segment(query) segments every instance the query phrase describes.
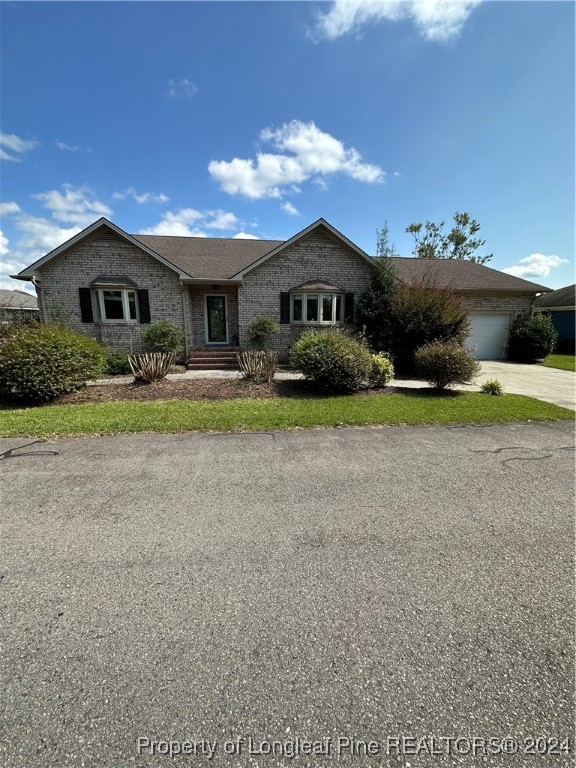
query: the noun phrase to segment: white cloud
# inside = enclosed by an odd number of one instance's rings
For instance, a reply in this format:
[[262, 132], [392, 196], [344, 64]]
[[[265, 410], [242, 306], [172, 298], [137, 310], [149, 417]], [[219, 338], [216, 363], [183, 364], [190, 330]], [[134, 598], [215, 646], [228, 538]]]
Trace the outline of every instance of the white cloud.
[[80, 146], [76, 145], [70, 145], [64, 142], [58, 141], [57, 140], [56, 145], [60, 150], [71, 152], [77, 152], [81, 150]]
[[552, 268], [557, 267], [564, 263], [568, 263], [567, 259], [561, 258], [555, 255], [546, 255], [539, 253], [534, 253], [520, 260], [519, 264], [503, 269], [502, 272], [521, 278], [529, 278], [534, 277], [543, 278], [549, 275]]
[[113, 212], [108, 206], [96, 199], [89, 188], [75, 188], [70, 185], [64, 185], [63, 191], [52, 190], [34, 195], [51, 214], [51, 218], [36, 216], [22, 210], [18, 204], [12, 201], [0, 204], [0, 213], [6, 217], [10, 217], [10, 224], [18, 234], [15, 238], [11, 232], [10, 240], [17, 240], [14, 250], [8, 251], [8, 241], [3, 233], [0, 239], [1, 256], [9, 256], [9, 262], [3, 258], [0, 270], [0, 279], [4, 287], [24, 287], [20, 281], [12, 281], [8, 275], [17, 273], [74, 236], [86, 226], [103, 215], [109, 215]]
[[76, 188], [69, 184], [64, 184], [62, 192], [55, 190], [37, 194], [32, 196], [43, 202], [44, 207], [51, 211], [53, 218], [59, 221], [84, 227], [90, 224], [102, 216], [107, 217], [111, 216], [113, 210], [104, 203], [94, 198], [94, 194], [88, 187]]
[[234, 239], [259, 240], [260, 238], [259, 237], [249, 233], [243, 232], [238, 232], [233, 236], [233, 240]]
[[191, 99], [198, 93], [199, 89], [195, 83], [185, 78], [178, 80], [172, 79], [168, 81], [168, 98], [172, 100]]
[[280, 207], [285, 212], [290, 215], [295, 216], [300, 215], [298, 210], [291, 202], [287, 201], [282, 203]]
[[4, 202], [0, 203], [0, 215], [5, 216], [13, 214], [20, 212], [20, 208], [16, 202], [11, 201], [9, 202]]
[[363, 162], [360, 154], [355, 148], [346, 148], [343, 143], [329, 134], [320, 130], [313, 122], [307, 124], [295, 119], [275, 130], [265, 128], [260, 135], [261, 140], [272, 144], [280, 153], [258, 153], [256, 160], [235, 158], [230, 161], [211, 161], [207, 169], [223, 190], [232, 195], [241, 195], [253, 199], [268, 197], [281, 198], [286, 187], [289, 191], [298, 191], [296, 185], [310, 179], [314, 180], [338, 173], [342, 173], [356, 180], [366, 183], [383, 182], [385, 174], [378, 166]]
[[233, 229], [241, 223], [237, 216], [233, 213], [220, 210], [208, 211], [207, 213], [211, 218], [211, 220], [206, 222], [205, 226], [210, 229], [228, 230]]
[[0, 230], [0, 257], [6, 256], [9, 252], [9, 247], [8, 249], [9, 242], [8, 238], [3, 234], [2, 230]]
[[169, 197], [162, 193], [158, 194], [151, 193], [149, 192], [139, 193], [133, 188], [132, 187], [119, 191], [113, 193], [112, 198], [116, 200], [123, 200], [129, 197], [133, 198], [137, 203], [142, 204], [152, 202], [163, 204], [169, 202]]
[[475, 7], [484, 0], [336, 0], [326, 13], [319, 14], [315, 31], [316, 38], [332, 40], [352, 32], [356, 32], [363, 27], [372, 23], [410, 21], [414, 23], [422, 37], [429, 41], [444, 42], [460, 34], [464, 24]]
[[202, 211], [190, 208], [173, 211], [167, 211], [163, 216], [162, 220], [152, 227], [142, 230], [141, 234], [208, 237], [207, 230], [227, 230], [237, 228], [242, 222], [234, 213], [221, 210], [208, 210]]
[[22, 139], [14, 134], [8, 134], [0, 132], [0, 159], [17, 162], [21, 161], [24, 154], [37, 146], [39, 141]]

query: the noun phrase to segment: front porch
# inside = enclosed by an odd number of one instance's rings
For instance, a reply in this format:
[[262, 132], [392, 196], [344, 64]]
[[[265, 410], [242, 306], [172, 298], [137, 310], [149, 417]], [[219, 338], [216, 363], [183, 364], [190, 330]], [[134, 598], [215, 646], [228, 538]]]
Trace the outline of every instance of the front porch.
[[192, 284], [185, 289], [186, 314], [187, 318], [188, 360], [188, 369], [195, 370], [238, 369], [236, 354], [239, 350], [238, 290], [237, 285], [215, 284]]

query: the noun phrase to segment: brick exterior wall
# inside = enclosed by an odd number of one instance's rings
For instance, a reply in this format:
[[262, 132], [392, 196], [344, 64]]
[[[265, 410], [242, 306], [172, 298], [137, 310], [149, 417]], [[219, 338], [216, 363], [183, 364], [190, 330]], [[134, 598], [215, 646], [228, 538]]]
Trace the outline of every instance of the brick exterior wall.
[[[348, 247], [321, 232], [314, 232], [246, 274], [238, 290], [239, 300], [239, 327], [240, 347], [245, 348], [250, 347], [246, 329], [253, 318], [260, 315], [267, 315], [280, 321], [280, 294], [310, 280], [319, 279], [332, 283], [346, 292], [352, 292], [357, 297], [368, 289], [370, 268], [368, 263]], [[311, 325], [281, 325], [281, 331], [272, 337], [270, 346], [277, 351], [281, 360], [285, 360], [293, 341]]]
[[109, 348], [137, 352], [142, 350], [141, 333], [150, 326], [138, 323], [105, 323], [97, 321], [96, 300], [93, 294], [94, 323], [81, 322], [78, 287], [87, 287], [99, 274], [124, 275], [136, 282], [138, 287], [148, 290], [152, 322], [158, 319], [168, 319], [184, 330], [184, 316], [181, 284], [177, 274], [135, 246], [110, 233], [84, 241], [74, 248], [51, 261], [38, 272], [48, 321], [53, 313], [65, 313], [72, 328], [99, 341]]
[[205, 330], [205, 294], [220, 295], [225, 294], [227, 298], [228, 326], [228, 336], [230, 345], [238, 343], [239, 329], [238, 316], [238, 288], [234, 286], [221, 285], [215, 288], [210, 285], [192, 285], [187, 290], [186, 313], [187, 317], [188, 335], [191, 351], [204, 348], [207, 342]]
[[[42, 302], [48, 321], [53, 313], [66, 314], [69, 323], [76, 330], [94, 338], [109, 348], [137, 352], [142, 350], [141, 333], [149, 326], [136, 323], [105, 323], [97, 321], [96, 302], [93, 295], [94, 323], [81, 323], [78, 287], [87, 287], [100, 274], [125, 275], [149, 292], [151, 319], [169, 319], [184, 331], [189, 351], [205, 347], [204, 294], [223, 294], [227, 295], [229, 343], [233, 344], [237, 338], [241, 348], [249, 348], [247, 329], [252, 319], [259, 315], [268, 315], [280, 321], [280, 293], [289, 291], [298, 284], [317, 279], [329, 282], [358, 297], [368, 289], [370, 266], [349, 247], [318, 230], [246, 274], [242, 285], [214, 287], [209, 284], [187, 286], [183, 289], [178, 275], [135, 246], [110, 233], [88, 239], [43, 267], [38, 275], [42, 286]], [[470, 312], [487, 311], [511, 313], [511, 320], [520, 313], [529, 313], [533, 302], [533, 295], [482, 293], [461, 293], [462, 304]], [[272, 337], [271, 345], [279, 354], [280, 360], [285, 360], [294, 341], [309, 325], [281, 325], [281, 331]]]
[[514, 318], [519, 314], [529, 314], [534, 300], [534, 295], [503, 293], [462, 293], [458, 296], [464, 308], [469, 312], [511, 312]]

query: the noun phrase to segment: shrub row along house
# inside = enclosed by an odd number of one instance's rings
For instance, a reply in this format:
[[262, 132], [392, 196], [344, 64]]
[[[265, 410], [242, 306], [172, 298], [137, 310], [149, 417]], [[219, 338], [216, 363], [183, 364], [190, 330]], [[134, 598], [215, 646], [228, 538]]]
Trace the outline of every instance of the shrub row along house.
[[[265, 315], [277, 319], [281, 327], [270, 343], [284, 360], [294, 340], [309, 326], [353, 325], [355, 318], [355, 299], [368, 289], [373, 259], [322, 218], [286, 241], [254, 240], [128, 234], [104, 217], [15, 276], [35, 283], [43, 319], [64, 313], [73, 328], [96, 339], [109, 348], [138, 352], [141, 348], [142, 327], [161, 317], [170, 320], [184, 331], [186, 356], [201, 356], [208, 350], [226, 351], [233, 347], [248, 348], [247, 327], [255, 317]], [[409, 283], [428, 275], [440, 286], [449, 286], [458, 294], [471, 319], [470, 343], [479, 359], [503, 358], [509, 326], [518, 314], [530, 312], [537, 295], [550, 289], [470, 261], [438, 260], [393, 257], [394, 265], [401, 280]]]

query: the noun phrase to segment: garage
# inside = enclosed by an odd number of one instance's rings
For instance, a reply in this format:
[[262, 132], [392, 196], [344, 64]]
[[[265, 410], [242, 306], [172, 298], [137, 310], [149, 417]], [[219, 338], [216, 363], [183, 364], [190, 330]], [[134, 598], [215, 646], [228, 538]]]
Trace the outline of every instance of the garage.
[[474, 357], [480, 360], [492, 360], [505, 358], [505, 351], [510, 318], [510, 313], [481, 313], [470, 313], [470, 333], [466, 342], [467, 346], [473, 348]]

